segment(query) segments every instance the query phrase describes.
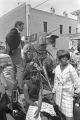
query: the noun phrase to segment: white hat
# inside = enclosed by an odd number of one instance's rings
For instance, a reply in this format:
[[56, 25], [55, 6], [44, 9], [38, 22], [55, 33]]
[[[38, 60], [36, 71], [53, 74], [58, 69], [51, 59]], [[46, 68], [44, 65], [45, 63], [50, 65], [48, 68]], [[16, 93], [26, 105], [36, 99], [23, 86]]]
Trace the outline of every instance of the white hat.
[[50, 39], [59, 38], [59, 36], [51, 34], [45, 37], [48, 38], [52, 38]]

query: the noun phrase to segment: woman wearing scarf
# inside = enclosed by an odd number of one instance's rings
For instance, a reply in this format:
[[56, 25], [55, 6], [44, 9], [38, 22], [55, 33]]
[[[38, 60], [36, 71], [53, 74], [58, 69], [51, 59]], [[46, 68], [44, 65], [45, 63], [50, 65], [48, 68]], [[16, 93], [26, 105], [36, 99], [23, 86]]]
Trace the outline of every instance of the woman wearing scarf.
[[76, 71], [74, 67], [69, 63], [70, 55], [68, 51], [64, 50], [60, 50], [57, 52], [57, 56], [59, 61], [59, 65], [56, 67], [55, 72], [55, 78], [54, 83], [53, 94], [54, 92], [56, 96], [55, 99], [56, 103], [58, 106], [60, 110], [64, 115], [66, 119], [67, 120], [73, 120], [73, 100], [74, 92], [79, 93], [80, 91], [80, 79], [79, 79]]

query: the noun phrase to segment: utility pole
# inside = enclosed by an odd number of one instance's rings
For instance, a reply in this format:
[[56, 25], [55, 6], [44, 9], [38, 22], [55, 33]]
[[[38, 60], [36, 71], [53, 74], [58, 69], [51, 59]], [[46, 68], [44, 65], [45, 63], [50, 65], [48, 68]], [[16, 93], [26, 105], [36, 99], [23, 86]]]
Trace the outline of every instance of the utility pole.
[[29, 38], [30, 34], [30, 11], [31, 7], [30, 2], [29, 0], [25, 0], [26, 4], [26, 24], [27, 32], [28, 42], [30, 42]]

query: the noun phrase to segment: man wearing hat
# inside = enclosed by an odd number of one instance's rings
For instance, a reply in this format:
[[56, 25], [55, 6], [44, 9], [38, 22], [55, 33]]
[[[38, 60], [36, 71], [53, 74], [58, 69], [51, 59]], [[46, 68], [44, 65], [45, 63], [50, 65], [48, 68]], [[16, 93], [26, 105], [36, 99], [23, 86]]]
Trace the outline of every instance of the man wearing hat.
[[14, 81], [18, 83], [18, 86], [21, 90], [22, 88], [22, 80], [24, 65], [24, 63], [21, 57], [21, 37], [20, 33], [23, 31], [24, 27], [24, 23], [21, 21], [17, 21], [15, 24], [14, 28], [12, 28], [8, 34], [6, 36], [6, 42], [5, 40], [6, 44], [6, 50], [7, 54], [9, 54], [11, 58], [13, 65], [13, 72], [14, 70], [13, 77]]
[[47, 47], [46, 38], [44, 36], [40, 36], [39, 39], [37, 48], [38, 56], [42, 63], [45, 58], [46, 58], [47, 54], [46, 45]]
[[45, 36], [41, 36], [41, 38], [39, 40], [38, 46], [39, 45], [37, 50], [38, 54], [38, 57], [43, 67], [44, 74], [46, 75], [47, 79], [51, 80], [50, 81], [48, 81], [52, 83], [54, 79], [54, 74], [52, 72], [55, 67], [56, 63], [57, 62], [52, 61], [54, 60], [50, 58], [53, 58], [51, 53], [50, 52], [47, 48], [48, 44]]
[[46, 36], [46, 38], [48, 42], [47, 50], [52, 54], [53, 58], [52, 57], [53, 60], [56, 59], [56, 55], [57, 51], [55, 44], [56, 43], [56, 39], [59, 38], [57, 35], [48, 35], [50, 36]]

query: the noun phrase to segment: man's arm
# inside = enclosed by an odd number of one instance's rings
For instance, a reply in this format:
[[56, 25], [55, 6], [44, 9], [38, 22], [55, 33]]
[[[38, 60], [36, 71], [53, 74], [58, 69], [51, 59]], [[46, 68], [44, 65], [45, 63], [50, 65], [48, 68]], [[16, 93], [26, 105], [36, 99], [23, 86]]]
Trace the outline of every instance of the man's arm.
[[28, 89], [28, 84], [26, 82], [24, 85], [24, 93], [25, 99], [27, 103], [33, 106], [34, 106], [38, 105], [32, 101], [29, 96]]

